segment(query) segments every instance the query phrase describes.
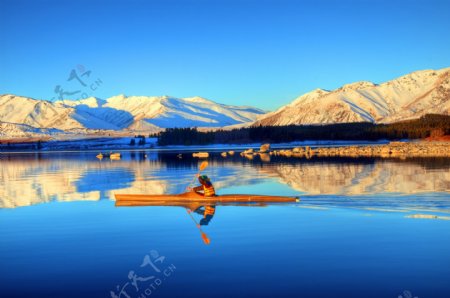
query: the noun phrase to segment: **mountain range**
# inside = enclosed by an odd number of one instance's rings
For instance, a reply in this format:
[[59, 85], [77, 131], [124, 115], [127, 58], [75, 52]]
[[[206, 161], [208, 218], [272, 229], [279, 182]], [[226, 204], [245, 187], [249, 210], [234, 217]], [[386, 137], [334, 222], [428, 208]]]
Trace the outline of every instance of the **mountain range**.
[[159, 131], [164, 128], [177, 127], [221, 127], [245, 123], [250, 123], [256, 120], [257, 116], [264, 114], [263, 110], [251, 107], [244, 107], [219, 104], [201, 97], [183, 98], [177, 98], [165, 96], [158, 97], [138, 96], [129, 96], [121, 95], [112, 97], [105, 100], [93, 97], [80, 100], [65, 100], [53, 102], [12, 95], [0, 95], [0, 136], [9, 137], [19, 137], [34, 136], [38, 134], [77, 134], [126, 133], [130, 134], [139, 133], [150, 133]]
[[432, 113], [450, 115], [450, 67], [436, 71], [432, 70], [418, 71], [378, 85], [371, 82], [363, 81], [345, 85], [335, 90], [329, 91], [321, 89], [316, 89], [297, 98], [289, 104], [262, 116], [253, 125], [279, 125], [302, 124], [320, 124], [333, 123], [356, 122], [389, 123], [419, 117], [425, 114]]
[[0, 95], [0, 137], [7, 138], [65, 134], [128, 134], [157, 132], [164, 128], [183, 127], [213, 128], [258, 125], [323, 124], [331, 123], [360, 122], [387, 123], [416, 118], [429, 113], [450, 115], [450, 67], [439, 70], [426, 70], [414, 72], [393, 80], [380, 84], [364, 81], [348, 84], [331, 91], [317, 89], [303, 95], [275, 111], [267, 113], [260, 109], [246, 106], [233, 106], [221, 104], [201, 97], [179, 98], [164, 96], [130, 96], [120, 95], [104, 99], [93, 97], [80, 100], [63, 100], [53, 102], [8, 94]]

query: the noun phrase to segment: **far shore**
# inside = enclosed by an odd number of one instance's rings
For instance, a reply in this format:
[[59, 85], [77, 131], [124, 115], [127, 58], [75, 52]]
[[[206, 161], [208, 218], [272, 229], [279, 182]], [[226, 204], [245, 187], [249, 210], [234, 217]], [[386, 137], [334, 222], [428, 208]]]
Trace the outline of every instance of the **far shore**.
[[[0, 153], [4, 152], [43, 152], [66, 151], [88, 151], [105, 152], [127, 150], [150, 150], [191, 151], [207, 151], [234, 150], [238, 152], [251, 148], [256, 150], [260, 147], [262, 143], [243, 143], [221, 144], [193, 145], [176, 145], [158, 146], [156, 138], [146, 138], [144, 143], [139, 143], [140, 138], [130, 137], [108, 137], [100, 136], [86, 138], [63, 140], [28, 138], [29, 139], [0, 140]], [[306, 140], [300, 141], [270, 144], [273, 149], [290, 149], [301, 146], [310, 146], [315, 147], [322, 146], [333, 147], [331, 146], [365, 145], [388, 144], [389, 140], [379, 140], [375, 141], [363, 140]], [[130, 144], [132, 139], [135, 140], [134, 144]]]
[[129, 137], [102, 137], [71, 140], [51, 140], [27, 139], [26, 141], [17, 139], [13, 142], [0, 141], [0, 153], [41, 152], [69, 151], [74, 152], [81, 151], [104, 152], [117, 151], [141, 151], [145, 150], [187, 152], [191, 151], [204, 152], [222, 152], [222, 156], [226, 157], [226, 152], [232, 150], [243, 157], [251, 159], [258, 155], [265, 160], [273, 156], [290, 158], [333, 157], [368, 157], [397, 158], [404, 159], [410, 157], [450, 157], [450, 136], [420, 140], [404, 140], [391, 142], [387, 140], [369, 141], [365, 140], [357, 141], [333, 141], [329, 140], [313, 141], [300, 141], [287, 143], [269, 144], [254, 143], [246, 144], [222, 144], [177, 146], [157, 146], [157, 138], [148, 138], [142, 143], [135, 142], [131, 144], [130, 140], [139, 138]]
[[450, 142], [434, 141], [422, 141], [418, 142], [391, 142], [387, 144], [373, 145], [357, 146], [323, 147], [314, 148], [308, 147], [298, 147], [291, 150], [276, 150], [269, 152], [270, 155], [292, 157], [300, 157], [311, 158], [312, 156], [325, 157], [372, 157], [405, 159], [411, 157], [450, 157]]

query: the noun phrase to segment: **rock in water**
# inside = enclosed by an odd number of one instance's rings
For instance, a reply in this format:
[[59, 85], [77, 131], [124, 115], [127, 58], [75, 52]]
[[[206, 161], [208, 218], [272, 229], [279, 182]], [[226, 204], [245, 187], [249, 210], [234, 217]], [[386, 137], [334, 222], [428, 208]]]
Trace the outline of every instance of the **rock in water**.
[[261, 153], [265, 153], [269, 151], [270, 149], [270, 144], [266, 143], [268, 144], [265, 144], [261, 145], [260, 150]]
[[209, 157], [209, 153], [207, 152], [197, 152], [199, 153], [195, 153], [191, 154], [194, 156], [192, 157], [203, 158], [207, 158]]
[[253, 154], [254, 150], [252, 149], [248, 149], [242, 152], [244, 154]]

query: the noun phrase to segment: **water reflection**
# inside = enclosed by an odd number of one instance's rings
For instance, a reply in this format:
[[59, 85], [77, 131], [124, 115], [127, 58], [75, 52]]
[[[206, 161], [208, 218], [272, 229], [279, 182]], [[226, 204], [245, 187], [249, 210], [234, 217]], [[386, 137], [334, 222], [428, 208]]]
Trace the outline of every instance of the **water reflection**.
[[[216, 206], [212, 205], [210, 206], [199, 206], [198, 208], [192, 209], [187, 209], [187, 211], [190, 217], [193, 221], [200, 232], [203, 241], [206, 245], [210, 245], [211, 241], [206, 233], [202, 230], [202, 226], [207, 226], [214, 216], [216, 208]], [[198, 223], [192, 214], [192, 213], [196, 213], [202, 216], [202, 217]]]
[[86, 170], [78, 180], [74, 182], [74, 184], [78, 192], [87, 193], [85, 192], [98, 191], [96, 190], [103, 192], [111, 190], [127, 188], [130, 187], [135, 180], [135, 173], [128, 168], [122, 167], [113, 168], [115, 169], [98, 167], [99, 168], [95, 168]]
[[425, 168], [419, 164], [387, 161], [377, 161], [370, 163], [342, 163], [326, 162], [304, 163], [291, 165], [281, 164], [274, 164], [269, 167], [261, 168], [261, 172], [279, 177], [282, 182], [287, 184], [294, 189], [307, 194], [326, 194], [349, 195], [358, 195], [376, 193], [389, 193], [410, 194], [422, 192], [429, 192], [450, 191], [450, 173], [449, 168], [433, 170]]
[[[359, 159], [331, 159], [291, 160], [274, 157], [270, 160], [257, 157], [253, 160], [247, 160], [238, 156], [223, 158], [218, 154], [211, 157], [206, 174], [212, 178], [218, 193], [228, 193], [238, 187], [244, 187], [246, 192], [264, 194], [268, 191], [280, 195], [302, 195], [304, 202], [319, 204], [332, 201], [336, 202], [351, 201], [353, 205], [361, 203], [362, 196], [376, 195], [377, 199], [371, 202], [379, 207], [386, 205], [386, 201], [400, 203], [406, 201], [392, 196], [420, 194], [431, 194], [425, 198], [427, 202], [433, 201], [432, 207], [445, 209], [449, 207], [450, 173], [450, 159], [419, 159], [402, 161], [394, 160]], [[119, 161], [97, 160], [93, 152], [21, 154], [2, 154], [1, 163], [0, 207], [7, 208], [25, 206], [57, 200], [66, 201], [112, 199], [115, 192], [121, 193], [152, 194], [182, 193], [197, 170], [199, 161], [183, 154], [183, 159], [179, 159], [176, 152], [122, 152], [123, 159]], [[425, 197], [408, 197], [410, 206], [419, 206]], [[263, 188], [267, 184], [275, 184], [276, 188]]]

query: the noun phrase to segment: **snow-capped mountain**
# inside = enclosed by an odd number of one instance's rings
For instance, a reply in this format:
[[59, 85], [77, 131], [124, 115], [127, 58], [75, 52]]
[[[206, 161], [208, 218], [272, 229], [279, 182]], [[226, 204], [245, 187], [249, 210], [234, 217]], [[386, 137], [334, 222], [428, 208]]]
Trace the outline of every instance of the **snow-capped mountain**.
[[450, 114], [450, 67], [436, 71], [432, 70], [418, 71], [378, 85], [371, 82], [363, 81], [349, 84], [332, 91], [317, 89], [299, 97], [289, 104], [273, 112], [261, 116], [254, 124], [259, 125], [321, 124], [326, 123], [363, 122], [387, 123], [419, 117], [427, 113]]
[[317, 89], [299, 97], [289, 104], [273, 112], [265, 114], [262, 110], [255, 108], [219, 104], [201, 97], [179, 98], [164, 96], [130, 96], [120, 95], [104, 99], [92, 97], [78, 101], [64, 100], [53, 102], [12, 95], [0, 95], [0, 137], [7, 138], [62, 134], [120, 134], [149, 133], [172, 127], [188, 127], [211, 128], [226, 127], [230, 128], [252, 125], [320, 124], [329, 123], [362, 122], [386, 123], [419, 117], [427, 113], [450, 114], [450, 67], [436, 71], [432, 70], [418, 71], [378, 85], [371, 82], [363, 81], [345, 85], [333, 91]]
[[53, 102], [12, 95], [0, 95], [0, 136], [13, 137], [23, 137], [41, 133], [45, 134], [63, 132], [92, 133], [103, 131], [127, 132], [131, 133], [142, 132], [156, 132], [163, 128], [176, 127], [220, 127], [255, 121], [258, 116], [264, 114], [262, 110], [250, 107], [244, 107], [219, 104], [209, 100], [199, 97], [188, 98], [133, 96], [128, 97], [124, 95], [115, 96], [104, 100], [92, 97], [78, 101], [66, 100]]

